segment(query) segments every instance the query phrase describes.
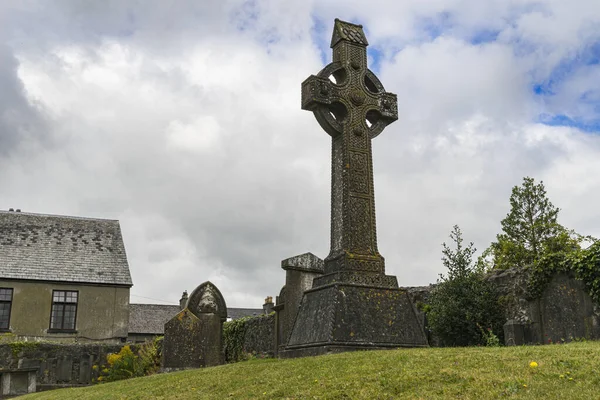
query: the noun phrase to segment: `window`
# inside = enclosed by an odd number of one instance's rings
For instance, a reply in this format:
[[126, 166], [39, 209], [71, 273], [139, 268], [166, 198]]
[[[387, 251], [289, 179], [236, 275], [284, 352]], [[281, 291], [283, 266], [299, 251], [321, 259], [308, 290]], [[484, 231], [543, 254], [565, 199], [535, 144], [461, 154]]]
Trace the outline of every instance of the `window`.
[[13, 288], [0, 288], [0, 331], [9, 331], [10, 321], [10, 315], [12, 300]]
[[51, 311], [50, 331], [75, 331], [75, 326], [77, 309], [78, 295], [78, 291], [64, 291], [54, 290], [53, 292], [52, 313]]

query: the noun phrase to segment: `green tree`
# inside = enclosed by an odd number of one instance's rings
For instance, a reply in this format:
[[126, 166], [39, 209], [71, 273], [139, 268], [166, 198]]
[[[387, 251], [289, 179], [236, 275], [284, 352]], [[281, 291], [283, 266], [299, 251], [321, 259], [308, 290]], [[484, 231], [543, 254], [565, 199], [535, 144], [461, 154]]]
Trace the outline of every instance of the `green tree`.
[[443, 242], [442, 261], [448, 272], [447, 277], [440, 273], [440, 279], [437, 286], [430, 295], [427, 315], [429, 325], [435, 337], [439, 339], [442, 345], [453, 346], [462, 346], [484, 344], [495, 334], [503, 338], [503, 321], [502, 308], [498, 303], [498, 295], [493, 285], [484, 279], [483, 270], [473, 263], [473, 256], [477, 250], [472, 242], [465, 246], [460, 228], [455, 224], [450, 236], [454, 246], [452, 248]]
[[536, 184], [533, 178], [525, 177], [521, 186], [513, 187], [510, 199], [511, 210], [501, 222], [503, 233], [497, 235], [497, 241], [493, 242], [484, 255], [492, 255], [494, 268], [504, 269], [515, 267], [525, 267], [535, 264], [544, 254], [567, 251], [578, 248], [577, 240], [572, 237], [574, 233], [568, 231], [556, 221], [560, 210], [553, 205], [548, 198], [543, 182]]

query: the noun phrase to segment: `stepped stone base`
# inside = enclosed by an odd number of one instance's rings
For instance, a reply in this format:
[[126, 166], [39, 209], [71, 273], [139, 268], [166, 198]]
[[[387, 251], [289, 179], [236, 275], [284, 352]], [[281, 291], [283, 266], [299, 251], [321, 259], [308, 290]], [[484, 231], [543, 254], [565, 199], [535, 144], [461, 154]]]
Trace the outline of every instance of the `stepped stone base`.
[[344, 283], [335, 283], [314, 288], [305, 292], [286, 349], [279, 354], [285, 358], [315, 355], [333, 352], [374, 349], [385, 349], [403, 347], [428, 347], [425, 333], [410, 299], [404, 290], [392, 287], [382, 287]]

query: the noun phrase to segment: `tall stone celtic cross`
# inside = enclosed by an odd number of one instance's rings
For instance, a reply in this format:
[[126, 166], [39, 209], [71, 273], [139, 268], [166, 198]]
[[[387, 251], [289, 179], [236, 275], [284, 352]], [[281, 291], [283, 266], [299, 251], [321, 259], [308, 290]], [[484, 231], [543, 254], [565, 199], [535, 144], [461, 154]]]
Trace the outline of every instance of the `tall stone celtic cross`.
[[333, 62], [329, 64], [316, 75], [312, 75], [302, 83], [302, 108], [313, 112], [319, 124], [332, 138], [331, 244], [330, 253], [325, 260], [325, 274], [345, 272], [356, 272], [374, 274], [385, 274], [384, 258], [378, 253], [376, 229], [371, 141], [389, 124], [397, 120], [397, 99], [395, 94], [386, 92], [378, 78], [368, 69], [366, 48], [368, 44], [361, 25], [356, 25], [336, 19], [331, 44], [333, 51]]

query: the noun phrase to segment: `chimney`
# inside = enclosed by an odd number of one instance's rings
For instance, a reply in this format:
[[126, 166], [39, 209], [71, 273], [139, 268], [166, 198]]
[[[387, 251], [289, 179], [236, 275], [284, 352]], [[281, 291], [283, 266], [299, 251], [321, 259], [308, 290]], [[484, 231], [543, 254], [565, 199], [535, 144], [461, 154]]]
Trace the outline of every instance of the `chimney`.
[[264, 314], [269, 314], [273, 311], [274, 303], [273, 305], [273, 300], [271, 296], [267, 296], [265, 300], [265, 304], [263, 306], [263, 310]]
[[186, 289], [183, 293], [181, 298], [179, 302], [180, 306], [180, 310], [183, 310], [186, 306], [186, 305], [188, 298], [188, 294]]

